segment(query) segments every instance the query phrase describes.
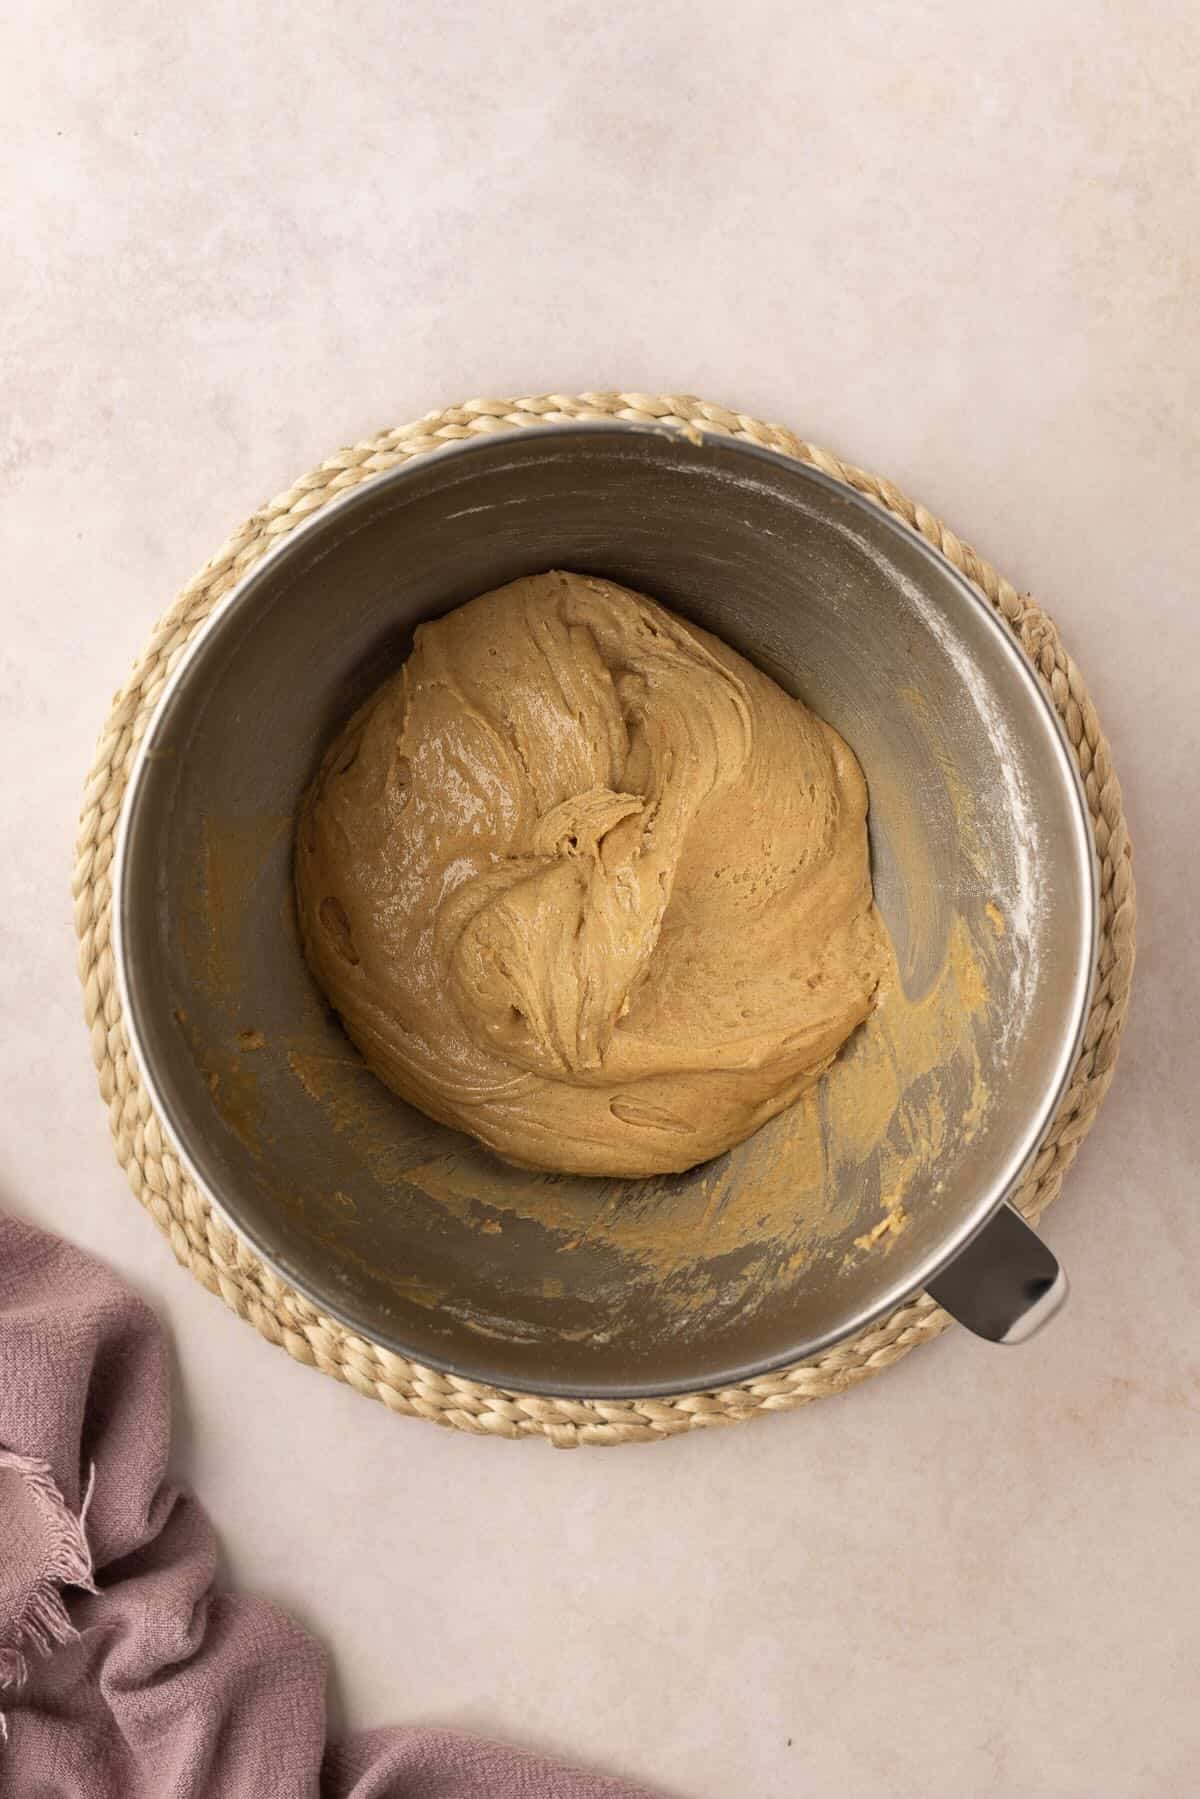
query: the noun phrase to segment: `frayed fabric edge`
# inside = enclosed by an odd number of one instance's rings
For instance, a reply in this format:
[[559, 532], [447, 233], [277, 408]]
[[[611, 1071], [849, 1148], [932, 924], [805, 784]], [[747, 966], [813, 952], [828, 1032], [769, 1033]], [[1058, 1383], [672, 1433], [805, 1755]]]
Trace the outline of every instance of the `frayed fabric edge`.
[[[47, 1463], [0, 1449], [0, 1471], [14, 1473], [22, 1482], [46, 1522], [48, 1549], [34, 1585], [14, 1617], [0, 1621], [0, 1696], [23, 1685], [28, 1677], [29, 1655], [48, 1656], [58, 1646], [75, 1640], [78, 1634], [70, 1620], [61, 1589], [71, 1586], [96, 1594], [93, 1563], [84, 1528], [96, 1478], [93, 1464], [79, 1514], [72, 1513], [63, 1499]], [[8, 1728], [5, 1714], [0, 1710], [0, 1745], [7, 1740]]]

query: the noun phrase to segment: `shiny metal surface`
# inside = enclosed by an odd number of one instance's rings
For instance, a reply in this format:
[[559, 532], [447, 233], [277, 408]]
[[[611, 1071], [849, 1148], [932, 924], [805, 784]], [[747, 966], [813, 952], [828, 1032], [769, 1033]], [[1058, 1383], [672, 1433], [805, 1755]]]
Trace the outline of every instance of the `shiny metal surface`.
[[927, 1286], [936, 1302], [977, 1335], [997, 1344], [1013, 1345], [1025, 1342], [1055, 1316], [1067, 1299], [1068, 1281], [1054, 1254], [1011, 1205], [1002, 1204], [970, 1243]]
[[[978, 1270], [994, 1214], [1038, 1143], [1071, 1070], [1085, 1015], [1095, 941], [1095, 873], [1086, 809], [1069, 754], [1037, 680], [989, 609], [944, 560], [881, 510], [798, 463], [717, 438], [694, 445], [669, 432], [622, 426], [570, 426], [471, 443], [394, 472], [315, 514], [239, 585], [188, 648], [162, 697], [131, 777], [115, 867], [115, 949], [128, 1030], [151, 1093], [198, 1185], [275, 1269], [337, 1318], [412, 1357], [501, 1385], [623, 1397], [722, 1384], [819, 1352], [931, 1282], [970, 1241]], [[776, 1267], [749, 1304], [720, 1304], [738, 1261], [680, 1242], [678, 1267], [665, 1279], [625, 1278], [619, 1209], [604, 1238], [570, 1246], [528, 1210], [481, 1229], [469, 1195], [449, 1210], [405, 1174], [439, 1158], [453, 1164], [464, 1142], [393, 1098], [361, 1066], [317, 994], [298, 949], [290, 912], [291, 815], [332, 730], [406, 654], [414, 625], [518, 574], [554, 566], [604, 574], [646, 591], [722, 636], [831, 721], [856, 750], [869, 782], [873, 876], [906, 984], [918, 987], [944, 959], [955, 907], [1002, 888], [1018, 897], [1020, 918], [996, 951], [1011, 960], [1011, 991], [981, 1052], [992, 1098], [984, 1126], [964, 1137], [885, 1254], [855, 1257], [847, 1251], [879, 1206], [879, 1191], [849, 1192], [827, 1254]], [[660, 1224], [709, 1166], [654, 1190]], [[313, 1069], [338, 1069], [342, 1110], [319, 1103]], [[962, 824], [965, 793], [984, 826], [971, 842]]]

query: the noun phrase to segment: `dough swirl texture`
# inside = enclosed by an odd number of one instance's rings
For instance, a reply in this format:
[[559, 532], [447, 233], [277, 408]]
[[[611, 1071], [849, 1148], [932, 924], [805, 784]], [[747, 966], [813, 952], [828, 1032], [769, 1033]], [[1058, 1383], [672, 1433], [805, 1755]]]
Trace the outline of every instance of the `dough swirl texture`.
[[627, 1176], [683, 1170], [730, 1147], [795, 1099], [823, 1071], [870, 1008], [884, 962], [883, 932], [872, 902], [862, 772], [840, 736], [729, 647], [645, 598], [605, 580], [558, 572], [520, 579], [418, 629], [411, 657], [347, 724], [328, 752], [302, 807], [296, 846], [296, 885], [303, 943], [312, 971], [370, 1066], [390, 1087], [437, 1119], [472, 1133], [508, 1160], [544, 1170]]

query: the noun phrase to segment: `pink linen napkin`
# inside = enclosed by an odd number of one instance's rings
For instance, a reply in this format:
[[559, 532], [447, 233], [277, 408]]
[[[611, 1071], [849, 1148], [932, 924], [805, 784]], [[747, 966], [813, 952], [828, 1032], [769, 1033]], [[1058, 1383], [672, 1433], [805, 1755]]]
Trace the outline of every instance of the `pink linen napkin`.
[[332, 1746], [325, 1743], [325, 1655], [285, 1612], [261, 1599], [214, 1590], [215, 1537], [198, 1501], [165, 1479], [170, 1437], [169, 1363], [165, 1341], [153, 1313], [106, 1268], [70, 1244], [0, 1214], [0, 1789], [5, 1799], [639, 1799], [639, 1788], [458, 1733], [426, 1728], [381, 1729]]

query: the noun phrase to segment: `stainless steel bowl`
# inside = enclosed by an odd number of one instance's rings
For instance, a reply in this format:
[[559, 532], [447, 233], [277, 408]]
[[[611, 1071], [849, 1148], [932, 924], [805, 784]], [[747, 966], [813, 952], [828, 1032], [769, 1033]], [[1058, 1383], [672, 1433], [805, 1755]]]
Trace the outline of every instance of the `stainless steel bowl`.
[[[820, 1351], [926, 1287], [986, 1335], [1016, 1338], [1052, 1309], [1064, 1287], [1052, 1256], [1003, 1203], [1038, 1144], [1068, 1079], [1085, 1021], [1098, 911], [1088, 813], [1070, 755], [1038, 680], [986, 604], [943, 558], [884, 512], [822, 475], [780, 456], [716, 438], [696, 444], [663, 430], [606, 423], [485, 438], [389, 473], [314, 514], [239, 584], [186, 649], [162, 697], [131, 773], [115, 870], [115, 947], [125, 1018], [146, 1084], [196, 1184], [273, 1268], [345, 1324], [414, 1359], [508, 1387], [622, 1397], [730, 1383]], [[977, 1087], [953, 1079], [941, 1158], [890, 1213], [876, 1163], [842, 1167], [827, 1214], [804, 1236], [781, 1226], [791, 1168], [776, 1155], [773, 1202], [756, 1215], [760, 1163], [749, 1149], [669, 1180], [601, 1183], [517, 1174], [392, 1097], [362, 1066], [314, 987], [297, 945], [291, 896], [291, 819], [330, 734], [407, 652], [415, 625], [521, 573], [557, 566], [606, 575], [649, 593], [726, 639], [834, 724], [856, 751], [869, 782], [873, 874], [906, 992], [919, 997], [947, 966], [957, 931], [992, 921], [985, 994], [968, 1045]]]

